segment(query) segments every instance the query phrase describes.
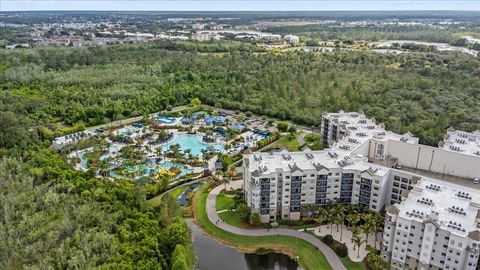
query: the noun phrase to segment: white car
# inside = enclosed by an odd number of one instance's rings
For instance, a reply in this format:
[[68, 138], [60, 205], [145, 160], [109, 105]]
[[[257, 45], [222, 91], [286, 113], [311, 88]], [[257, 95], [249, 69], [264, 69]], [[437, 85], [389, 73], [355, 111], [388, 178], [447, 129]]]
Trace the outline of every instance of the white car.
[[477, 176], [475, 179], [474, 177], [474, 181], [473, 179], [474, 184], [479, 184], [480, 182], [480, 180]]

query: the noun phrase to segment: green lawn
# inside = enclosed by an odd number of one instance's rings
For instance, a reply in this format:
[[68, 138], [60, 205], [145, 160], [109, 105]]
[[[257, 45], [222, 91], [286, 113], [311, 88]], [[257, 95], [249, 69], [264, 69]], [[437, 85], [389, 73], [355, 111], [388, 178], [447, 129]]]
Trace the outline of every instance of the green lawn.
[[[175, 198], [176, 198], [189, 186], [187, 185], [185, 186], [183, 186], [175, 188], [169, 191], [166, 191], [172, 196]], [[162, 196], [166, 193], [162, 193], [154, 197], [147, 201], [148, 204], [152, 206], [158, 206], [160, 203], [162, 199]]]
[[243, 228], [245, 224], [244, 223], [239, 216], [235, 211], [228, 211], [220, 213], [219, 212], [219, 217], [227, 223], [233, 226]]
[[340, 259], [345, 267], [349, 270], [365, 270], [363, 263], [359, 262], [354, 262], [347, 256], [348, 257], [340, 258]]
[[327, 270], [332, 269], [328, 263], [324, 255], [317, 250], [314, 246], [307, 242], [294, 237], [284, 236], [264, 236], [254, 237], [237, 235], [220, 229], [209, 221], [206, 212], [207, 186], [203, 186], [195, 195], [194, 204], [195, 217], [198, 224], [202, 227], [205, 232], [214, 237], [229, 244], [249, 252], [253, 252], [260, 248], [267, 248], [290, 255], [294, 257], [298, 256], [300, 264], [307, 270], [314, 270], [318, 269]]
[[216, 199], [216, 210], [219, 211], [233, 208], [234, 206], [234, 199], [231, 197], [223, 194], [219, 194]]
[[294, 135], [288, 134], [283, 137], [275, 143], [275, 147], [285, 147], [290, 151], [298, 151], [300, 146], [298, 141], [297, 138], [297, 137], [303, 132], [299, 131]]

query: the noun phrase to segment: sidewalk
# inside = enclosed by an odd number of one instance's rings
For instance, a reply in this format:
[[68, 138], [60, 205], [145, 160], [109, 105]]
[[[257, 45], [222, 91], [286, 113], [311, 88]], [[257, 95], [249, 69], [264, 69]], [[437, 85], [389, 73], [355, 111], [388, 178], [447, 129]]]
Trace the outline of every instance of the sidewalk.
[[[334, 239], [346, 245], [348, 250], [348, 255], [352, 261], [356, 262], [360, 262], [365, 258], [367, 254], [366, 249], [367, 244], [374, 246], [375, 238], [374, 234], [370, 234], [367, 242], [364, 242], [360, 247], [360, 256], [358, 256], [358, 251], [352, 240], [352, 232], [348, 230], [346, 226], [343, 226], [342, 240], [340, 240], [341, 230], [339, 225], [337, 233], [337, 227], [334, 223], [333, 225], [324, 225], [313, 228], [310, 230], [314, 231], [315, 235], [324, 236], [331, 234], [332, 231], [331, 226], [333, 226], [333, 231], [332, 235]], [[381, 246], [380, 245], [382, 234], [377, 232], [377, 247]], [[366, 235], [361, 232], [362, 239], [366, 239]]]
[[[239, 228], [223, 222], [218, 222], [220, 219], [216, 210], [216, 198], [220, 192], [224, 189], [224, 185], [219, 185], [212, 190], [208, 195], [206, 205], [208, 218], [212, 224], [216, 224], [216, 226], [224, 230], [235, 234], [247, 236], [264, 236], [283, 235], [295, 237], [307, 241], [319, 249], [319, 251], [323, 253], [332, 269], [337, 270], [347, 270], [332, 249], [331, 249], [312, 234], [290, 229], [250, 229], [252, 230]], [[242, 188], [243, 180], [236, 180], [227, 185], [227, 189], [237, 189]]]

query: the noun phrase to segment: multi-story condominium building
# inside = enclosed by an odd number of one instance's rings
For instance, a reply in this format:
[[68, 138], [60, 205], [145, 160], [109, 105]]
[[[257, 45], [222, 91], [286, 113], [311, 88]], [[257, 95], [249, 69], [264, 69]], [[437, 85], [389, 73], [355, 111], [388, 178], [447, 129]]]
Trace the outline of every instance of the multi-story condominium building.
[[478, 190], [465, 187], [443, 181], [428, 179], [421, 179], [408, 194], [402, 194], [406, 198], [399, 204], [388, 206], [387, 211], [381, 251], [384, 259], [391, 261], [391, 269], [414, 269], [425, 270], [429, 269], [470, 270], [476, 269], [480, 250], [480, 194]]
[[401, 196], [413, 188], [421, 176], [391, 168], [368, 163], [366, 158], [359, 156], [350, 157], [346, 159], [333, 152], [325, 151], [290, 152], [284, 151], [279, 152], [263, 153], [256, 153], [244, 156], [244, 164], [243, 169], [245, 198], [248, 205], [255, 211], [259, 213], [262, 221], [266, 222], [277, 219], [289, 219], [296, 220], [300, 218], [300, 205], [312, 204], [324, 207], [329, 201], [344, 204], [358, 204], [363, 205], [373, 211], [379, 211], [388, 205], [400, 202]]
[[[438, 148], [419, 144], [417, 139], [408, 133], [402, 135], [387, 131], [383, 127], [360, 113], [340, 113], [324, 114], [322, 121], [322, 138], [331, 147], [321, 151], [290, 152], [286, 151], [264, 153], [258, 152], [243, 156], [243, 165], [244, 189], [246, 202], [253, 211], [259, 213], [262, 222], [278, 219], [300, 219], [302, 205], [313, 204], [319, 206], [323, 206], [330, 202], [345, 204], [357, 204], [364, 205], [373, 211], [388, 210], [382, 254], [399, 269], [470, 269], [474, 269], [478, 258], [476, 241], [480, 241], [480, 231], [476, 230], [480, 215], [476, 213], [480, 207], [480, 191], [455, 184], [433, 179], [432, 175], [453, 179], [473, 185], [473, 178], [480, 176], [480, 155], [476, 154], [475, 147], [478, 147], [478, 133], [468, 133], [449, 130], [443, 148]], [[464, 145], [461, 150], [450, 149], [451, 141]], [[459, 142], [453, 135], [468, 139], [468, 143]], [[441, 251], [444, 245], [447, 245], [447, 252]], [[404, 224], [409, 224], [407, 233]], [[448, 238], [448, 243], [439, 240]]]
[[402, 135], [385, 130], [382, 124], [376, 124], [373, 119], [368, 119], [363, 113], [352, 113], [341, 112], [325, 114], [322, 118], [321, 133], [323, 141], [331, 147], [331, 151], [347, 150], [350, 154], [360, 154], [367, 156], [369, 160], [390, 167], [395, 163], [411, 169], [466, 178], [474, 178], [480, 176], [480, 154], [480, 131], [471, 133], [449, 129], [443, 144], [440, 148], [419, 144], [417, 139], [409, 133]]

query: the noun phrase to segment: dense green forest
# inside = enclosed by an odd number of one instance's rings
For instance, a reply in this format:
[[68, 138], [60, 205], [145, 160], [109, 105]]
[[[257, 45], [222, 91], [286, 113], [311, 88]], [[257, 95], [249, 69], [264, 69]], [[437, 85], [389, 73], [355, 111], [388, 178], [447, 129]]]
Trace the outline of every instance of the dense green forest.
[[311, 126], [319, 125], [322, 112], [343, 110], [348, 111], [361, 110], [396, 132], [412, 131], [425, 143], [435, 145], [449, 126], [466, 130], [474, 130], [480, 128], [480, 62], [478, 58], [455, 53], [407, 53], [400, 55], [388, 55], [357, 51], [326, 53], [283, 51], [267, 52], [248, 44], [151, 43], [140, 45], [119, 45], [104, 47], [70, 48], [41, 48], [9, 51], [0, 49], [0, 206], [0, 269], [46, 269], [50, 268], [109, 269], [184, 269], [183, 252], [190, 244], [188, 228], [179, 215], [175, 201], [171, 198], [154, 208], [145, 203], [147, 188], [124, 181], [113, 183], [96, 179], [88, 173], [75, 171], [57, 154], [46, 148], [53, 137], [69, 130], [157, 111], [188, 103], [193, 97], [199, 97], [206, 104], [267, 115]]
[[396, 25], [388, 26], [367, 26], [345, 27], [332, 27], [328, 25], [305, 25], [301, 26], [294, 26], [272, 27], [267, 30], [274, 33], [283, 33], [300, 34], [307, 37], [312, 40], [324, 41], [329, 40], [344, 39], [366, 41], [393, 40], [413, 40], [433, 42], [448, 43], [456, 45], [465, 33], [475, 32], [476, 31], [474, 26], [457, 29], [442, 30], [424, 26], [400, 26]]
[[128, 182], [107, 183], [71, 169], [58, 155], [44, 148], [25, 152], [26, 163], [13, 158], [4, 158], [0, 160], [0, 204], [2, 208], [0, 215], [0, 269], [171, 269], [172, 255], [177, 245], [189, 245], [190, 239], [188, 227], [180, 216], [175, 199], [171, 198], [165, 200], [160, 206], [153, 208], [147, 205], [145, 199], [145, 190]]
[[[290, 120], [307, 125], [319, 125], [322, 112], [343, 110], [348, 111], [361, 110], [379, 122], [384, 122], [388, 129], [399, 132], [411, 131], [421, 138], [422, 143], [435, 145], [449, 126], [470, 131], [480, 128], [480, 59], [463, 54], [447, 53], [409, 53], [398, 55], [377, 54], [370, 52], [352, 51], [321, 54], [310, 52], [255, 52], [253, 45], [217, 44], [197, 45], [193, 43], [178, 45], [167, 43], [153, 43], [143, 45], [82, 48], [53, 48], [1, 51], [0, 73], [3, 78], [0, 102], [0, 111], [15, 112], [9, 116], [4, 113], [0, 117], [19, 118], [8, 121], [24, 126], [26, 122], [38, 128], [38, 138], [48, 140], [64, 125], [93, 125], [168, 108], [188, 102], [193, 97], [200, 97], [205, 104], [253, 112]], [[22, 142], [9, 136], [0, 137], [0, 146], [11, 146]]]

